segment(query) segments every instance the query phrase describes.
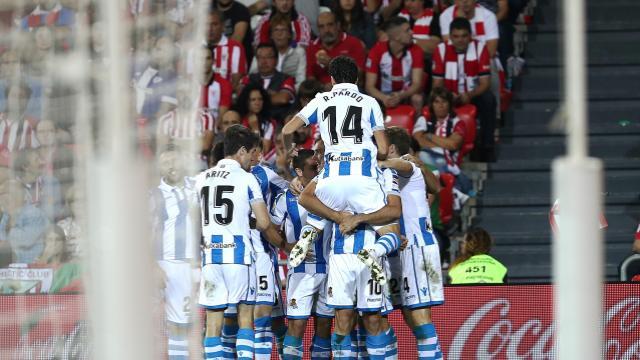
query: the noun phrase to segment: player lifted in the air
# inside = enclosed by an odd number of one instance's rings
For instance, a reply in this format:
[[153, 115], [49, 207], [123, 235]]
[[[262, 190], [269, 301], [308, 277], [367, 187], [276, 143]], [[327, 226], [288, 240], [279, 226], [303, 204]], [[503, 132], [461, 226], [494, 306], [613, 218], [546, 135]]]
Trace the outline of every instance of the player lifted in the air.
[[[287, 151], [291, 150], [292, 143], [291, 136], [299, 128], [306, 125], [318, 124], [325, 147], [325, 165], [318, 178], [316, 195], [320, 201], [333, 210], [360, 214], [372, 213], [384, 207], [386, 199], [381, 172], [377, 165], [377, 160], [383, 160], [387, 157], [388, 144], [384, 130], [383, 116], [380, 107], [375, 99], [360, 92], [356, 84], [358, 77], [358, 67], [350, 57], [338, 56], [331, 61], [329, 67], [333, 88], [329, 92], [320, 93], [291, 120], [282, 130], [284, 143]], [[311, 244], [316, 238], [319, 231], [324, 228], [324, 220], [310, 214], [306, 225], [302, 228], [300, 240], [290, 254], [290, 264], [295, 267], [303, 261]], [[372, 254], [371, 249], [350, 249], [371, 268], [373, 278], [381, 283], [385, 282], [384, 272], [375, 258], [384, 254]], [[381, 226], [374, 227], [380, 233], [397, 232], [397, 225], [385, 229]]]

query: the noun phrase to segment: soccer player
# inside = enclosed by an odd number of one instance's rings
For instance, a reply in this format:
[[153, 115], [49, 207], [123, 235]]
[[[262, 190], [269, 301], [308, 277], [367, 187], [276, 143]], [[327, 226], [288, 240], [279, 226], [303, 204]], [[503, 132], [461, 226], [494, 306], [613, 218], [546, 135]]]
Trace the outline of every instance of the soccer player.
[[[408, 240], [408, 246], [399, 253], [399, 263], [390, 258], [392, 276], [389, 282], [391, 295], [395, 299], [399, 298], [403, 307], [403, 314], [408, 325], [412, 328], [417, 340], [419, 359], [442, 359], [436, 331], [431, 319], [431, 307], [444, 303], [443, 285], [438, 244], [432, 231], [429, 207], [425, 192], [435, 193], [440, 189], [433, 174], [425, 173], [412, 163], [395, 161], [402, 156], [406, 156], [410, 150], [411, 139], [406, 130], [398, 127], [385, 129], [389, 140], [389, 159], [381, 165], [397, 169], [402, 207], [401, 232]], [[341, 231], [350, 231], [365, 222], [376, 223], [372, 215], [355, 215], [343, 220]]]
[[216, 166], [199, 174], [196, 179], [196, 188], [201, 200], [201, 215], [203, 246], [199, 303], [206, 308], [206, 336], [204, 342], [206, 358], [223, 358], [221, 335], [223, 320], [223, 311], [229, 306], [237, 306], [239, 331], [238, 329], [236, 348], [238, 359], [253, 359], [254, 352], [253, 307], [249, 300], [250, 275], [253, 251], [249, 229], [250, 214], [254, 212], [258, 231], [265, 231], [265, 236], [278, 247], [285, 245], [278, 231], [273, 231], [267, 209], [257, 179], [246, 171], [250, 170], [251, 161], [258, 149], [259, 138], [243, 126], [231, 126], [225, 134], [224, 147], [225, 159], [219, 161]]
[[[358, 79], [358, 68], [354, 60], [345, 56], [338, 56], [329, 63], [329, 72], [333, 86], [331, 91], [317, 94], [282, 130], [284, 142], [287, 152], [291, 150], [293, 133], [302, 126], [315, 124], [319, 124], [321, 136], [325, 146], [325, 165], [320, 175], [315, 192], [319, 200], [332, 210], [359, 213], [372, 213], [382, 208], [385, 204], [385, 193], [381, 185], [382, 181], [381, 173], [377, 166], [377, 160], [385, 160], [387, 153], [387, 142], [381, 109], [375, 99], [359, 92], [356, 83]], [[302, 262], [311, 244], [316, 238], [319, 230], [324, 228], [325, 220], [311, 214], [301, 232], [301, 238], [290, 254], [290, 263], [294, 268]], [[365, 251], [359, 254], [359, 258], [370, 267], [374, 281], [384, 283], [385, 279], [383, 270], [373, 255]], [[363, 249], [360, 237], [355, 245], [345, 253], [357, 254]], [[398, 228], [392, 226], [385, 229], [380, 225], [374, 228], [383, 234]]]
[[192, 262], [196, 257], [198, 238], [198, 214], [193, 212], [194, 208], [197, 212], [197, 204], [192, 182], [185, 176], [184, 159], [178, 151], [171, 149], [159, 154], [159, 167], [162, 178], [159, 185], [151, 191], [151, 201], [153, 232], [156, 241], [159, 270], [163, 280], [168, 337], [168, 356], [172, 359], [188, 359], [187, 333], [190, 323], [190, 306], [193, 280], [192, 275]]
[[[287, 308], [288, 328], [287, 335], [284, 340], [284, 360], [302, 359], [303, 353], [302, 339], [307, 325], [307, 321], [313, 312], [314, 316], [315, 332], [311, 347], [311, 359], [324, 359], [330, 357], [331, 347], [331, 324], [333, 317], [333, 310], [327, 307], [325, 293], [327, 273], [327, 261], [332, 231], [332, 225], [328, 223], [323, 232], [323, 239], [318, 239], [304, 262], [296, 267], [289, 267], [287, 282], [287, 291], [288, 303]], [[295, 243], [299, 238], [301, 229], [308, 215], [306, 209], [299, 205], [297, 196], [288, 190], [279, 195], [271, 211], [272, 221], [279, 225], [283, 225], [288, 243]], [[314, 151], [301, 149], [292, 160], [293, 167], [302, 186], [307, 186], [318, 174], [318, 163]]]

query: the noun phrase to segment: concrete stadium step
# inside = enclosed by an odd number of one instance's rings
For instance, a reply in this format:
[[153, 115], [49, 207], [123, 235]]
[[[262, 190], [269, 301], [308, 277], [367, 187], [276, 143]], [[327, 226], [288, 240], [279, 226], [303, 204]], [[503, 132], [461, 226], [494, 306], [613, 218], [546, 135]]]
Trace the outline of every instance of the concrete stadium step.
[[[551, 163], [552, 159], [536, 159], [523, 161], [522, 159], [504, 160], [500, 159], [499, 161], [488, 165], [488, 171], [494, 173], [520, 171], [549, 171], [551, 168]], [[640, 159], [630, 159], [626, 158], [620, 159], [615, 158], [611, 159], [607, 158], [604, 163], [605, 170], [640, 170]]]
[[[554, 158], [565, 153], [565, 147], [566, 139], [562, 136], [556, 136], [554, 137], [524, 137], [513, 139], [509, 143], [506, 139], [500, 142], [498, 158], [499, 162], [513, 160], [520, 160], [525, 162], [536, 159], [546, 159], [550, 161]], [[588, 148], [590, 156], [606, 159], [629, 159], [640, 160], [640, 138], [635, 135], [599, 135], [589, 137], [589, 141]]]
[[[640, 12], [640, 2], [633, 0], [609, 0], [605, 1], [591, 0], [587, 2], [587, 31], [613, 31], [636, 30], [640, 29], [640, 25], [637, 20], [637, 17]], [[557, 31], [562, 28], [561, 24], [562, 18], [562, 2], [555, 0], [539, 1], [534, 16], [535, 25], [531, 29], [536, 32]]]
[[[521, 277], [534, 278], [547, 278], [552, 276], [552, 270], [551, 245], [546, 246], [534, 245], [515, 245], [511, 246], [497, 246], [490, 252], [494, 256], [506, 266], [509, 272], [507, 276], [515, 278]], [[605, 275], [608, 280], [615, 280], [618, 275], [618, 265], [624, 258], [630, 254], [631, 243], [626, 244], [607, 244], [605, 251]], [[576, 256], [573, 254], [567, 254], [567, 256]]]
[[[551, 190], [551, 172], [516, 172], [504, 174], [487, 179], [484, 184], [482, 195], [477, 202], [480, 206], [517, 206], [548, 205], [552, 197]], [[626, 170], [618, 171], [605, 171], [605, 178], [604, 191], [608, 193], [604, 198], [605, 203], [610, 205], [617, 204], [634, 204], [640, 200], [640, 189], [638, 185], [640, 178], [637, 171], [630, 171]]]
[[[588, 104], [589, 128], [589, 135], [640, 134], [640, 101], [623, 100], [617, 101], [608, 100], [604, 101], [592, 101]], [[506, 116], [506, 125], [500, 132], [500, 136], [504, 138], [523, 136], [563, 135], [562, 131], [550, 128], [550, 122], [559, 105], [557, 102], [513, 102]]]
[[[589, 66], [588, 71], [588, 80], [589, 86], [588, 99], [609, 99], [613, 100], [628, 99], [635, 99], [640, 100], [640, 66]], [[514, 99], [526, 101], [556, 101], [561, 98], [560, 85], [564, 80], [562, 68], [555, 67], [535, 67], [526, 69], [523, 77], [516, 82]]]

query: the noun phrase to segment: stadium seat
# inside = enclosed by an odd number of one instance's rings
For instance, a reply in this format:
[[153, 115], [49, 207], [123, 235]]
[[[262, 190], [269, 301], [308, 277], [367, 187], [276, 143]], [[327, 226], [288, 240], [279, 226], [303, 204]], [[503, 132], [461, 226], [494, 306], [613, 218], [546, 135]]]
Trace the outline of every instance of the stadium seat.
[[400, 105], [393, 108], [386, 109], [385, 126], [388, 127], [393, 126], [397, 126], [403, 128], [407, 130], [409, 134], [412, 134], [413, 129], [415, 120], [415, 110], [413, 106], [409, 105]]
[[[474, 148], [474, 144], [477, 131], [477, 124], [476, 122], [477, 110], [475, 106], [471, 104], [467, 104], [454, 109], [459, 119], [465, 123], [465, 134], [464, 143], [462, 149], [462, 155], [461, 159]], [[425, 106], [422, 110], [422, 114], [427, 120], [430, 116], [429, 106]]]
[[454, 200], [453, 193], [453, 189], [455, 181], [455, 177], [451, 174], [447, 173], [440, 173], [440, 179], [443, 186], [440, 191], [440, 201], [439, 206], [440, 218], [444, 226], [446, 225], [451, 221], [453, 217], [453, 204]]
[[635, 281], [633, 277], [640, 275], [640, 254], [634, 254], [629, 256], [624, 260], [622, 262], [619, 267], [620, 281]]

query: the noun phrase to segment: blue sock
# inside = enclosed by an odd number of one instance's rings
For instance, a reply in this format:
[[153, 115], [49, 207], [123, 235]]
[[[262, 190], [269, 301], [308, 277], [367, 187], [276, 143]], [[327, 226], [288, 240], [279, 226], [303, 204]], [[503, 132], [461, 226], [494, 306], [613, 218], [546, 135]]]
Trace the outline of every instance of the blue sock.
[[400, 240], [398, 236], [394, 233], [388, 233], [376, 239], [373, 247], [378, 257], [389, 254], [399, 249], [400, 245]]
[[441, 352], [439, 347], [438, 340], [435, 328], [433, 324], [429, 323], [418, 326], [414, 328], [414, 333], [416, 337], [418, 351], [418, 355], [420, 360], [433, 360], [437, 359], [442, 356]]
[[358, 327], [354, 327], [351, 332], [350, 334], [351, 342], [351, 353], [350, 357], [353, 359], [358, 359], [359, 355], [359, 351], [360, 347], [359, 346]]
[[204, 344], [205, 358], [208, 359], [221, 358], [223, 355], [222, 349], [221, 338], [219, 337], [206, 337], [204, 340]]
[[254, 320], [255, 334], [255, 358], [258, 360], [268, 360], [271, 358], [271, 354], [273, 345], [272, 320], [271, 316], [259, 318]]
[[189, 356], [188, 347], [187, 337], [183, 335], [168, 335], [168, 354], [169, 360], [188, 360]]
[[313, 336], [312, 340], [311, 353], [311, 360], [317, 360], [326, 359], [330, 358], [331, 350], [331, 338], [322, 338], [318, 336]]
[[236, 324], [230, 325], [224, 324], [222, 330], [222, 336], [221, 338], [223, 350], [223, 359], [235, 359], [236, 355], [236, 342], [238, 330], [239, 329], [237, 323]]
[[272, 328], [273, 334], [275, 338], [276, 346], [278, 353], [281, 358], [283, 357], [284, 343], [284, 339], [286, 335], [287, 331], [287, 327], [284, 323], [284, 319], [283, 317], [281, 324], [283, 325], [276, 328]]
[[284, 343], [283, 360], [297, 360], [302, 359], [303, 355], [303, 349], [302, 338], [287, 335], [284, 339]]
[[385, 333], [381, 333], [377, 335], [367, 335], [366, 342], [367, 352], [370, 360], [385, 360], [387, 341], [387, 336]]
[[331, 344], [333, 356], [334, 360], [345, 360], [350, 359], [351, 353], [351, 337], [348, 335], [339, 335], [333, 332], [331, 339]]
[[237, 359], [248, 360], [253, 360], [254, 356], [254, 340], [255, 334], [253, 329], [241, 328], [238, 331], [236, 346], [237, 355]]
[[384, 333], [387, 337], [387, 342], [386, 353], [385, 358], [388, 360], [394, 360], [398, 358], [397, 339], [397, 337], [394, 331], [393, 327], [390, 326], [388, 330]]
[[366, 330], [363, 326], [359, 326], [358, 328], [357, 337], [357, 359], [367, 359], [369, 358], [367, 348], [366, 341], [368, 334]]

